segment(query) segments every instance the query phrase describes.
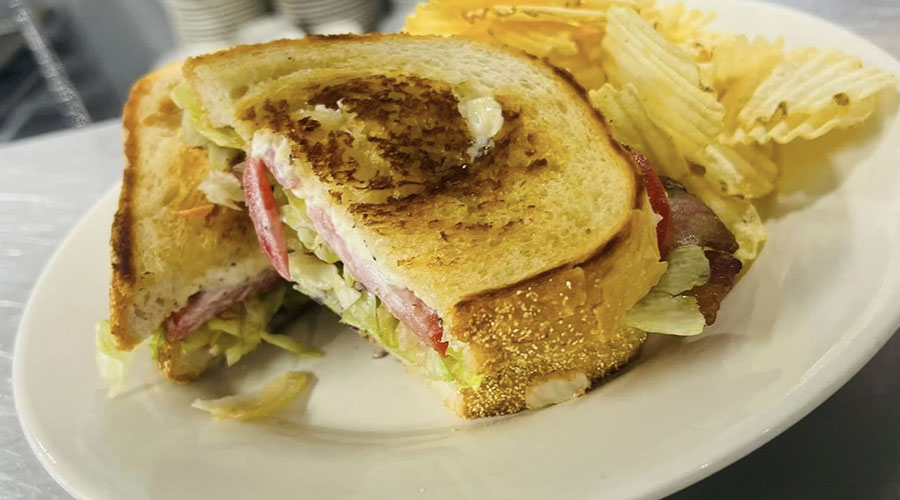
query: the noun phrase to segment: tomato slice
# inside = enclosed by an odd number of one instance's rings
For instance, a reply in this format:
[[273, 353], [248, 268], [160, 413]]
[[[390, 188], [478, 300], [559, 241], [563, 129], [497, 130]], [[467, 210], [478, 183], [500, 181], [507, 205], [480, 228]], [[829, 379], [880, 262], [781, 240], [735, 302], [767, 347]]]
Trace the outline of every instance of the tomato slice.
[[290, 280], [287, 251], [283, 227], [271, 187], [266, 176], [266, 168], [262, 160], [255, 158], [250, 158], [243, 174], [243, 187], [246, 203], [250, 217], [252, 221], [262, 250], [275, 269], [283, 278]]
[[672, 216], [667, 194], [663, 185], [650, 161], [638, 152], [628, 149], [631, 155], [640, 170], [644, 187], [647, 192], [652, 210], [662, 218], [656, 226], [659, 250], [663, 260], [673, 245], [673, 234], [671, 230]]

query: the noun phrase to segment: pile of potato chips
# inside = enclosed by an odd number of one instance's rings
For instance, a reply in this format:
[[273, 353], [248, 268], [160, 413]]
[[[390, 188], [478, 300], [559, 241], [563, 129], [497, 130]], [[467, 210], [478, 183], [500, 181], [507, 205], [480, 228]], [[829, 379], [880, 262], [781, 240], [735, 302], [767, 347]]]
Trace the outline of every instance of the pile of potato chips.
[[503, 43], [530, 53], [570, 72], [589, 93], [590, 101], [605, 117], [617, 140], [643, 153], [654, 162], [661, 174], [679, 181], [709, 206], [734, 233], [741, 247], [736, 256], [746, 264], [756, 258], [767, 236], [753, 201], [771, 193], [779, 170], [773, 159], [773, 143], [784, 144], [796, 139], [815, 139], [833, 130], [858, 124], [872, 116], [879, 91], [897, 87], [898, 77], [875, 68], [865, 67], [856, 59], [833, 50], [803, 49], [785, 51], [783, 41], [716, 33], [705, 29], [716, 15], [687, 9], [681, 4], [658, 8], [652, 0], [430, 0], [407, 19], [406, 31], [413, 34], [454, 34]]

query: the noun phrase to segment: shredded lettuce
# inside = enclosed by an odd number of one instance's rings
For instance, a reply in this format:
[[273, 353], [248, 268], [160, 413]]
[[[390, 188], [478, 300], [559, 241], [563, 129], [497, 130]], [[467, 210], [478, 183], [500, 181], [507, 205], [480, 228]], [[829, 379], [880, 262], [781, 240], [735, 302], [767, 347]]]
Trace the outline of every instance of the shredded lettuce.
[[704, 284], [709, 280], [710, 272], [709, 264], [702, 247], [695, 245], [687, 245], [678, 247], [670, 251], [667, 261], [668, 266], [666, 271], [655, 288], [656, 291], [664, 292], [673, 296]]
[[154, 331], [150, 339], [149, 343], [149, 347], [151, 355], [152, 361], [158, 361], [159, 356], [159, 352], [161, 348], [166, 342], [165, 334], [162, 327], [157, 327]]
[[337, 265], [324, 262], [314, 255], [301, 252], [294, 252], [289, 254], [289, 266], [296, 289], [309, 296], [317, 299], [333, 310], [341, 312], [353, 305], [361, 297], [361, 292], [349, 285], [339, 272]]
[[424, 371], [426, 378], [438, 381], [450, 381], [454, 379], [449, 369], [440, 354], [435, 349], [429, 349], [426, 355]]
[[198, 190], [204, 193], [206, 197], [211, 203], [224, 206], [236, 210], [242, 210], [237, 204], [245, 201], [241, 183], [232, 173], [215, 170], [210, 170], [205, 178], [198, 186]]
[[221, 147], [211, 143], [207, 143], [206, 146], [209, 163], [212, 169], [218, 171], [228, 173], [232, 172], [232, 166], [243, 152], [242, 150], [226, 147]]
[[277, 334], [273, 334], [263, 331], [260, 334], [262, 339], [266, 342], [299, 356], [304, 356], [317, 357], [321, 356], [321, 352], [307, 347], [297, 340], [287, 335]]
[[246, 421], [267, 418], [284, 409], [298, 396], [307, 384], [309, 377], [306, 373], [295, 371], [288, 371], [281, 376], [269, 381], [258, 390], [246, 393], [209, 400], [197, 399], [191, 404], [195, 408], [207, 412], [220, 419], [232, 419]]
[[655, 287], [626, 313], [625, 322], [626, 326], [643, 330], [648, 332], [684, 336], [690, 336], [702, 333], [705, 327], [705, 320], [694, 297], [679, 294], [706, 283], [710, 274], [709, 264], [701, 247], [694, 245], [688, 245], [674, 249], [669, 253], [667, 270]]
[[442, 360], [455, 381], [459, 386], [470, 388], [477, 390], [480, 387], [485, 375], [466, 370], [466, 365], [464, 361], [464, 357], [462, 352], [451, 347], [447, 352], [447, 356]]
[[420, 346], [417, 340], [415, 346], [408, 346], [404, 349], [399, 342], [397, 332], [399, 322], [376, 296], [368, 292], [362, 292], [361, 298], [351, 306], [345, 310], [342, 316], [342, 322], [364, 331], [375, 338], [381, 345], [413, 363], [419, 360], [424, 364], [424, 374], [426, 378], [438, 381], [454, 381], [462, 387], [478, 388], [483, 380], [483, 375], [467, 371], [462, 351], [450, 348], [445, 358], [432, 348]]
[[237, 337], [241, 337], [241, 318], [235, 318], [225, 319], [219, 318], [213, 318], [207, 322], [207, 326], [211, 329], [226, 333]]
[[[268, 331], [269, 324], [277, 311], [284, 306], [299, 307], [305, 300], [301, 297], [287, 293], [287, 287], [279, 287], [278, 289], [262, 296], [252, 297], [234, 306], [219, 317], [209, 320], [196, 330], [190, 333], [180, 344], [183, 353], [187, 354], [197, 349], [208, 348], [214, 355], [223, 354], [229, 367], [240, 361], [244, 356], [258, 347], [263, 341], [298, 355], [307, 356], [319, 356], [319, 352], [286, 335], [276, 335]], [[290, 297], [291, 304], [286, 303], [286, 297]]]
[[290, 227], [296, 231], [298, 238], [305, 248], [311, 252], [322, 261], [326, 263], [331, 264], [338, 262], [339, 258], [336, 254], [321, 237], [314, 228], [311, 220], [307, 215], [305, 201], [294, 196], [287, 191], [282, 190], [288, 202], [280, 207], [280, 212], [282, 216], [282, 220]]
[[96, 362], [99, 373], [108, 386], [108, 397], [112, 398], [124, 390], [127, 378], [127, 371], [133, 356], [132, 352], [119, 350], [114, 337], [111, 333], [109, 322], [101, 319], [95, 327], [96, 335]]
[[342, 316], [343, 322], [366, 332], [375, 337], [386, 349], [398, 349], [398, 342], [396, 332], [398, 321], [386, 308], [376, 296], [369, 292], [361, 292], [361, 298], [345, 310]]
[[204, 111], [201, 103], [186, 81], [173, 88], [171, 98], [175, 104], [190, 116], [190, 124], [194, 130], [215, 145], [237, 149], [244, 149], [245, 143], [235, 130], [229, 127], [216, 128], [210, 123]]

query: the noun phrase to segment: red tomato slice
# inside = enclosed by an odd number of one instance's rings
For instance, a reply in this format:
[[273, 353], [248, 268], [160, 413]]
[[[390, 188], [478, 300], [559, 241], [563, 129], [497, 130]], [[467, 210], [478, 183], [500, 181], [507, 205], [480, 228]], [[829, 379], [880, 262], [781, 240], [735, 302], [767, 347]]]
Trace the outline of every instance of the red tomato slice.
[[290, 280], [287, 251], [283, 227], [270, 185], [266, 176], [266, 169], [263, 161], [257, 158], [250, 158], [243, 174], [243, 189], [249, 214], [252, 221], [262, 250], [277, 272], [286, 279]]
[[662, 218], [657, 225], [657, 233], [659, 249], [662, 258], [665, 258], [673, 243], [673, 234], [671, 230], [671, 211], [666, 191], [662, 183], [649, 160], [638, 152], [629, 150], [632, 157], [640, 169], [644, 187], [647, 192], [652, 210]]

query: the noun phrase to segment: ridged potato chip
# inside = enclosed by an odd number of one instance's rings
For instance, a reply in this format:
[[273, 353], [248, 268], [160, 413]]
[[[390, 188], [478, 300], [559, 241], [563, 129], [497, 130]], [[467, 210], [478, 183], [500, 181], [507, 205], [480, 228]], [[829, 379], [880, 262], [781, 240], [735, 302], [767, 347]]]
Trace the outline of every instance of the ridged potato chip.
[[606, 11], [613, 6], [623, 6], [639, 11], [651, 9], [656, 0], [582, 0], [575, 2], [568, 0], [431, 0], [425, 3], [418, 4], [414, 13], [407, 18], [404, 30], [411, 34], [480, 34], [498, 17], [514, 15], [517, 20], [555, 20], [567, 23], [581, 23], [602, 21]]
[[773, 140], [782, 144], [798, 137], [809, 139], [821, 136], [835, 128], [851, 126], [868, 118], [874, 108], [867, 100], [882, 90], [897, 87], [898, 81], [896, 76], [874, 68], [864, 66], [859, 60], [836, 51], [807, 48], [788, 52], [784, 58], [758, 86], [738, 114], [736, 132], [732, 137], [745, 143], [747, 138], [761, 142]]
[[722, 131], [724, 109], [717, 99], [714, 91], [701, 82], [699, 67], [685, 51], [669, 42], [653, 29], [647, 21], [631, 9], [614, 7], [608, 11], [607, 32], [603, 45], [611, 60], [607, 74], [611, 81], [621, 87], [629, 83], [634, 85], [650, 116], [671, 135], [680, 153], [684, 156], [697, 152], [713, 142]]
[[555, 54], [563, 56], [573, 56], [579, 53], [578, 46], [572, 37], [570, 31], [566, 27], [544, 22], [538, 23], [533, 23], [517, 21], [506, 21], [488, 30], [488, 34], [495, 40], [503, 44], [515, 47], [537, 57], [545, 58]]
[[745, 35], [722, 37], [714, 47], [712, 55], [712, 82], [726, 111], [724, 125], [726, 133], [732, 132], [738, 128], [738, 115], [750, 99], [758, 86], [783, 59], [783, 38], [771, 43], [760, 36], [750, 41]]
[[723, 141], [730, 144], [765, 144], [771, 141], [780, 144], [786, 144], [796, 139], [813, 139], [818, 138], [835, 129], [846, 128], [862, 123], [869, 118], [876, 109], [877, 101], [876, 96], [872, 96], [864, 100], [843, 105], [836, 102], [829, 105], [813, 115], [777, 113], [775, 117], [767, 123], [760, 123], [748, 130], [739, 127], [732, 135], [724, 137]]
[[679, 2], [678, 4], [666, 6], [659, 9], [648, 9], [640, 14], [649, 21], [658, 32], [671, 42], [677, 44], [685, 44], [696, 38], [708, 24], [715, 20], [716, 16], [715, 12], [709, 11], [699, 11], [687, 9], [683, 3]]
[[679, 154], [671, 137], [654, 123], [641, 102], [634, 85], [626, 85], [623, 89], [617, 90], [607, 83], [601, 89], [589, 91], [590, 103], [599, 110], [610, 127], [616, 140], [633, 148], [649, 158], [662, 175], [675, 179], [681, 178], [688, 174], [688, 167], [683, 157]]
[[575, 26], [594, 23], [605, 23], [606, 15], [605, 10], [593, 10], [551, 6], [509, 5], [496, 5], [467, 12], [466, 17], [473, 21], [484, 20], [491, 20], [495, 18], [500, 21], [509, 20], [524, 22], [533, 21], [544, 22], [548, 21]]
[[777, 168], [769, 157], [745, 147], [744, 154], [730, 146], [719, 143], [714, 143], [702, 150], [689, 156], [687, 160], [705, 168], [704, 178], [726, 195], [750, 198], [760, 198], [772, 192], [774, 188], [774, 176], [777, 172]]

